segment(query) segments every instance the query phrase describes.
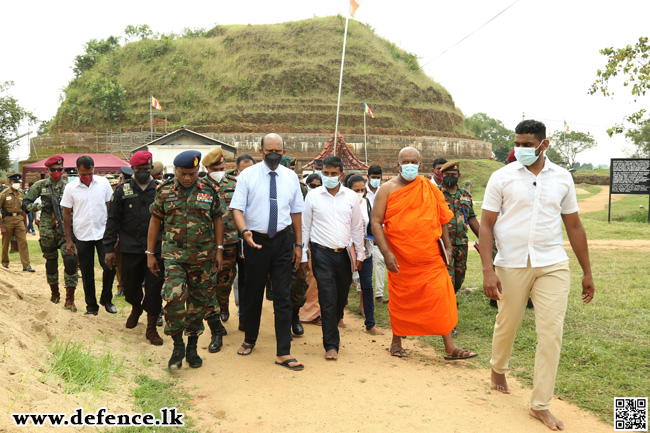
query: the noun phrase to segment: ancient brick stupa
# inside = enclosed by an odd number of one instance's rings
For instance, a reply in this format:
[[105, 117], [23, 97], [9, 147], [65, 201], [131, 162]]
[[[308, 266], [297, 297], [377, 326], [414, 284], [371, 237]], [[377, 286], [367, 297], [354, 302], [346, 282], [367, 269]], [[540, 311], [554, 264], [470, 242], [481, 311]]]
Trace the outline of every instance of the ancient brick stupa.
[[[351, 150], [347, 146], [341, 134], [339, 132], [337, 142], [336, 155], [342, 160], [344, 167], [344, 171], [353, 170], [367, 170], [368, 166], [357, 158]], [[314, 159], [324, 160], [326, 157], [334, 155], [334, 134], [332, 134], [327, 144]], [[313, 170], [313, 160], [302, 166], [302, 170]]]

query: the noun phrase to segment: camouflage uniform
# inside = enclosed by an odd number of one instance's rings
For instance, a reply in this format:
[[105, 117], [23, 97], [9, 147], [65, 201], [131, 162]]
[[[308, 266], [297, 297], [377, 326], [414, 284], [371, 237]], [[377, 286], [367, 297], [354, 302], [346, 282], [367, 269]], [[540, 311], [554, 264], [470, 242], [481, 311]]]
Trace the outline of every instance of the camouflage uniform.
[[152, 207], [152, 215], [162, 220], [165, 232], [163, 237], [162, 256], [165, 260], [165, 281], [163, 289], [163, 300], [167, 302], [164, 308], [166, 321], [165, 334], [176, 335], [184, 330], [189, 335], [199, 335], [204, 331], [203, 320], [212, 300], [210, 292], [210, 279], [215, 255], [214, 220], [223, 214], [217, 191], [206, 179], [199, 179], [188, 191], [175, 179], [169, 179], [159, 186]]
[[212, 304], [216, 313], [220, 310], [228, 312], [229, 306], [229, 298], [232, 287], [237, 271], [236, 267], [238, 242], [239, 238], [238, 231], [233, 218], [232, 213], [228, 208], [235, 190], [236, 184], [236, 170], [228, 170], [220, 182], [216, 183], [208, 177], [205, 178], [219, 191], [219, 199], [223, 207], [223, 224], [224, 228], [223, 243], [223, 261], [222, 270], [218, 273], [213, 270], [212, 277], [212, 287], [215, 288], [214, 293], [215, 298]]
[[[51, 178], [36, 181], [24, 198], [22, 207], [24, 211], [36, 213], [42, 207], [39, 230], [40, 236], [39, 243], [46, 262], [45, 266], [48, 285], [59, 285], [58, 264], [58, 251], [60, 251], [64, 266], [64, 279], [65, 287], [74, 288], [78, 285], [76, 258], [67, 254], [65, 237], [61, 232], [56, 226], [56, 220], [52, 208], [52, 200], [49, 185], [53, 185], [56, 201], [60, 204], [67, 181], [62, 178], [54, 185]], [[41, 199], [40, 205], [33, 202], [40, 197]], [[63, 207], [60, 211], [63, 215]]]
[[476, 217], [473, 207], [471, 195], [468, 191], [462, 188], [458, 187], [454, 193], [447, 190], [443, 190], [446, 202], [454, 215], [447, 225], [450, 242], [452, 247], [451, 268], [449, 272], [456, 293], [461, 288], [465, 278], [468, 249], [468, 240], [467, 233], [469, 220]]

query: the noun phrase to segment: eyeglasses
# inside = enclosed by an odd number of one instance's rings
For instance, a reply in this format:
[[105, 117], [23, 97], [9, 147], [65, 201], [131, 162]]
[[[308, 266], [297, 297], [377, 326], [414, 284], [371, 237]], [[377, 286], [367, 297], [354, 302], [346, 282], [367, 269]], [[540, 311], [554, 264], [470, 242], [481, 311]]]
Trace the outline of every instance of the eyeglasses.
[[49, 168], [49, 171], [53, 173], [54, 172], [62, 172], [64, 170], [61, 166], [61, 168]]
[[322, 186], [320, 184], [312, 183], [311, 182], [308, 186], [313, 189], [314, 188], [318, 188], [316, 187]]

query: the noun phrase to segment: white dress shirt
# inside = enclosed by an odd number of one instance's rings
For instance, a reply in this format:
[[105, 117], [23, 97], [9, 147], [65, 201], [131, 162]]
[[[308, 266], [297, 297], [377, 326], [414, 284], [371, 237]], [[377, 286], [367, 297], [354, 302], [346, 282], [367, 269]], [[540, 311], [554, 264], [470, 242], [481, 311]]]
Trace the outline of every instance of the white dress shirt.
[[323, 185], [309, 192], [305, 200], [305, 209], [302, 216], [302, 240], [305, 245], [302, 262], [307, 262], [307, 246], [310, 241], [328, 248], [345, 248], [354, 243], [357, 259], [362, 262], [365, 258], [365, 251], [363, 239], [363, 231], [361, 210], [357, 194], [350, 189], [340, 186], [336, 195], [332, 196]]
[[559, 263], [569, 259], [563, 247], [562, 215], [578, 212], [578, 207], [574, 183], [570, 173], [546, 158], [544, 167], [540, 173], [536, 176], [520, 163], [515, 161], [498, 170], [492, 174], [486, 187], [482, 209], [499, 213], [494, 228], [494, 234], [498, 251], [494, 264], [506, 268], [525, 268], [530, 257], [531, 267], [543, 267]]
[[72, 209], [74, 214], [73, 219], [73, 231], [76, 238], [81, 241], [94, 241], [103, 239], [107, 218], [107, 209], [106, 202], [110, 202], [113, 191], [108, 180], [101, 176], [94, 175], [89, 187], [82, 183], [77, 177], [66, 185], [61, 201], [63, 207]]
[[366, 197], [370, 202], [371, 206], [374, 207], [374, 204], [375, 198], [379, 191], [381, 187], [381, 185], [377, 188], [376, 192], [372, 192], [368, 182], [366, 185], [366, 189], [367, 193], [366, 192]]
[[[237, 209], [243, 212], [248, 230], [264, 233], [268, 232], [270, 209], [270, 168], [263, 161], [248, 168], [240, 173], [237, 180], [237, 185], [230, 204], [230, 209]], [[292, 170], [281, 165], [276, 168], [276, 192], [278, 213], [277, 222], [277, 231], [285, 230], [292, 222], [290, 214], [301, 213], [304, 208], [304, 204], [298, 178]]]

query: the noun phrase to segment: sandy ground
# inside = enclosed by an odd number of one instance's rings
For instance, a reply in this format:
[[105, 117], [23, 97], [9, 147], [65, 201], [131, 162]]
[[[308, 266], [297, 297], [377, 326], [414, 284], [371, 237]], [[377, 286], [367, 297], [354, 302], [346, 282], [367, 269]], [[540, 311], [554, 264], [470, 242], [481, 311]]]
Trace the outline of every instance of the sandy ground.
[[[390, 330], [383, 336], [370, 336], [364, 332], [363, 322], [357, 315], [346, 313], [347, 328], [342, 330], [342, 347], [338, 361], [326, 361], [323, 356], [321, 327], [305, 324], [305, 336], [294, 338], [292, 354], [306, 365], [305, 371], [295, 372], [274, 365], [275, 344], [272, 305], [265, 301], [260, 337], [252, 355], [243, 358], [235, 353], [244, 335], [236, 329], [236, 315], [226, 324], [229, 334], [220, 353], [208, 354], [209, 334], [204, 334], [199, 341], [199, 353], [204, 359], [204, 367], [197, 369], [184, 368], [174, 374], [193, 396], [188, 414], [195, 420], [200, 432], [290, 432], [327, 430], [349, 432], [391, 431], [486, 432], [544, 432], [549, 430], [528, 415], [530, 390], [510, 379], [512, 394], [504, 395], [490, 389], [489, 370], [466, 368], [462, 362], [444, 361], [442, 341], [436, 348], [422, 347], [413, 338], [404, 342], [410, 357], [403, 359], [389, 356]], [[113, 317], [101, 310], [99, 316], [83, 316], [83, 295], [77, 294], [78, 313], [71, 313], [49, 302], [49, 291], [41, 265], [35, 274], [22, 273], [14, 266], [11, 271], [0, 268], [0, 406], [0, 432], [40, 432], [44, 429], [14, 427], [11, 412], [53, 412], [70, 414], [79, 406], [91, 411], [106, 405], [112, 413], [134, 412], [129, 391], [135, 374], [144, 372], [154, 378], [169, 374], [164, 368], [171, 351], [171, 340], [167, 337], [163, 347], [152, 347], [144, 338], [144, 320], [133, 330], [124, 329], [126, 310]], [[56, 338], [88, 343], [96, 354], [111, 352], [125, 358], [122, 374], [111, 381], [112, 391], [65, 395], [58, 378], [43, 379], [50, 353], [46, 346]], [[591, 414], [561, 400], [553, 399], [552, 411], [565, 422], [566, 431], [611, 432], [612, 427]], [[648, 241], [591, 240], [591, 248], [611, 248], [650, 249]], [[607, 187], [602, 192], [580, 202], [581, 212], [600, 210], [607, 202]], [[58, 428], [60, 432], [92, 430], [88, 428]], [[480, 358], [487, 359], [490, 353], [479, 353]]]
[[[601, 186], [601, 191], [586, 199], [579, 201], [579, 214], [581, 214], [598, 211], [605, 209], [608, 204], [609, 200], [609, 186]], [[626, 194], [613, 194], [611, 198], [612, 202], [620, 201]]]

